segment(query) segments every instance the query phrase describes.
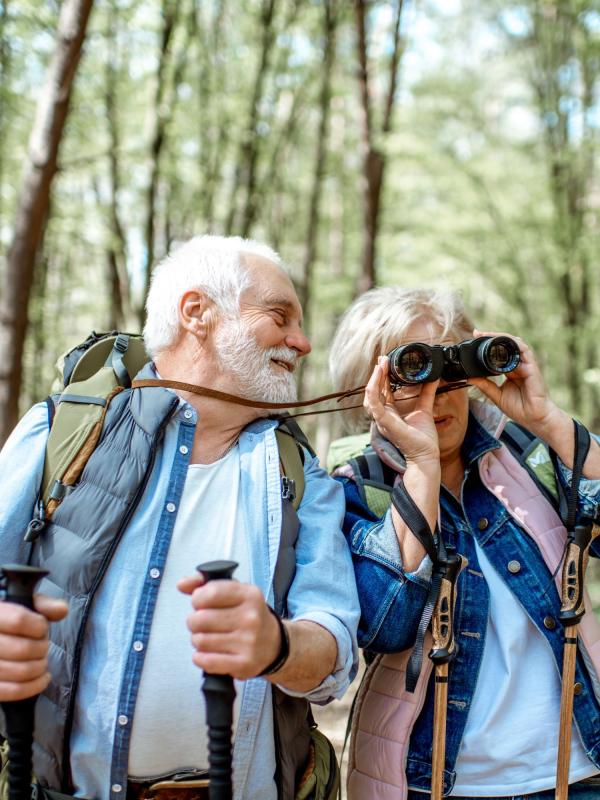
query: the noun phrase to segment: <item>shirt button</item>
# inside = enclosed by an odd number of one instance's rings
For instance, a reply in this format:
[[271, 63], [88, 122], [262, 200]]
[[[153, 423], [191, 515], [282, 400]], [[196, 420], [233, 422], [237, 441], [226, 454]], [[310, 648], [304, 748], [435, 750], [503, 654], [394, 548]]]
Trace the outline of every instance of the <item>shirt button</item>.
[[160, 575], [160, 570], [157, 568], [151, 568], [149, 572], [151, 578], [156, 579], [161, 576]]
[[134, 651], [139, 652], [143, 650], [144, 646], [143, 642], [142, 642], [138, 640], [133, 643], [133, 647]]
[[184, 417], [187, 419], [191, 419], [193, 415], [193, 413], [190, 409], [186, 409], [184, 412]]
[[544, 627], [549, 630], [553, 630], [555, 629], [557, 624], [555, 619], [551, 616], [546, 616], [543, 621]]
[[111, 790], [116, 793], [120, 793], [122, 790], [122, 785], [116, 783], [112, 785]]
[[189, 449], [188, 448], [186, 445], [181, 445], [179, 448], [179, 452], [184, 455], [186, 455], [187, 454]]
[[480, 518], [477, 524], [478, 529], [483, 531], [484, 530], [488, 527], [489, 523], [488, 519], [484, 517]]
[[176, 505], [174, 503], [170, 502], [166, 504], [166, 509], [169, 513], [173, 513], [176, 509]]
[[521, 565], [519, 561], [515, 560], [512, 560], [508, 562], [507, 567], [509, 572], [513, 574], [517, 574], [521, 569]]
[[582, 691], [583, 687], [582, 683], [578, 682], [577, 681], [574, 685], [573, 691], [575, 695], [579, 695]]
[[118, 716], [118, 721], [119, 725], [123, 726], [127, 725], [128, 721], [128, 717], [122, 714]]

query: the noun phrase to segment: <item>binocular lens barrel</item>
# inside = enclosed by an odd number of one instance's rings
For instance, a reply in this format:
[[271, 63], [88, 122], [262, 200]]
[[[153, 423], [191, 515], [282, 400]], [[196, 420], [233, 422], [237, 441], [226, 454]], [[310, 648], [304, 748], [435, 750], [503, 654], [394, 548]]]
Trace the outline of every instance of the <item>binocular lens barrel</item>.
[[431, 348], [423, 343], [415, 343], [394, 349], [389, 355], [390, 361], [390, 375], [393, 381], [397, 380], [407, 384], [416, 384], [425, 382], [431, 373], [433, 365]]
[[520, 358], [518, 345], [511, 339], [507, 337], [491, 337], [483, 342], [479, 347], [478, 356], [483, 365], [493, 374], [503, 374], [512, 371], [518, 365]]

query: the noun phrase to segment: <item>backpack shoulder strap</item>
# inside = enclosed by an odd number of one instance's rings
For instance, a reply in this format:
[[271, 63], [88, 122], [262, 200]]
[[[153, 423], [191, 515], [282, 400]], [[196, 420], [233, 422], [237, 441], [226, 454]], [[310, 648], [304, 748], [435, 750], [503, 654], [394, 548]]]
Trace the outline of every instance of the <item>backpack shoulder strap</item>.
[[375, 517], [380, 518], [386, 513], [391, 504], [391, 495], [397, 473], [390, 467], [383, 463], [372, 447], [368, 445], [361, 454], [348, 460], [354, 474], [354, 480], [361, 498]]
[[559, 488], [552, 459], [548, 449], [544, 442], [524, 427], [510, 420], [500, 435], [500, 440], [504, 443], [519, 462], [528, 472], [544, 496], [560, 514]]
[[305, 487], [304, 464], [304, 454], [302, 446], [294, 436], [279, 427], [275, 432], [278, 446], [281, 472], [282, 476], [282, 497], [291, 499], [295, 510], [299, 508], [304, 492]]

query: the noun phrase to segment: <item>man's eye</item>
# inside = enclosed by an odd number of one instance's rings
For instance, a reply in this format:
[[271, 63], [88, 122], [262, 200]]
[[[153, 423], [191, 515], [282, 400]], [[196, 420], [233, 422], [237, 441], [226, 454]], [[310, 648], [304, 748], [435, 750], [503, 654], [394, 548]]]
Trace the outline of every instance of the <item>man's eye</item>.
[[287, 319], [286, 313], [284, 311], [276, 309], [273, 309], [273, 313], [278, 324], [285, 324]]

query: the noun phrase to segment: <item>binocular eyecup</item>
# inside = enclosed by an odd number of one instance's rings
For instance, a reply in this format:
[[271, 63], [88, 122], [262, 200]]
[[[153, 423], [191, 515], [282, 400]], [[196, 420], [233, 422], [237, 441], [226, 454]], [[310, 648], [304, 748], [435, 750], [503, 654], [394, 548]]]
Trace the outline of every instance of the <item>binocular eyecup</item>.
[[460, 342], [455, 345], [431, 345], [421, 342], [411, 343], [394, 348], [388, 355], [389, 361], [389, 376], [392, 387], [425, 383], [443, 379], [447, 382], [453, 382], [475, 377], [486, 377], [509, 373], [517, 367], [520, 361], [520, 353], [518, 344], [508, 336], [485, 336]]

